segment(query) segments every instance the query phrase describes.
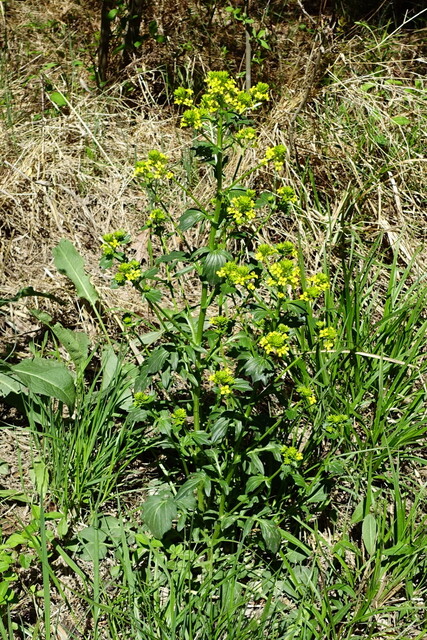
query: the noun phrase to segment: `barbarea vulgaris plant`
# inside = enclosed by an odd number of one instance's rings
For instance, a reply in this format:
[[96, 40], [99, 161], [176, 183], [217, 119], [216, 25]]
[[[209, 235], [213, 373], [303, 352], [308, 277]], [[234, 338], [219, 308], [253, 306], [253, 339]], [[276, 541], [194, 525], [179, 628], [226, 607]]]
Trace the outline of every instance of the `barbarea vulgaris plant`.
[[[146, 352], [136, 384], [133, 410], [147, 426], [147, 447], [157, 449], [162, 458], [165, 484], [144, 506], [145, 523], [153, 531], [182, 529], [191, 518], [196, 538], [203, 529], [216, 543], [233, 528], [241, 529], [240, 536], [253, 538], [272, 552], [280, 547], [281, 504], [292, 497], [296, 498], [306, 483], [304, 472], [313, 414], [318, 403], [310, 354], [331, 352], [339, 338], [335, 328], [326, 323], [322, 303], [330, 285], [325, 272], [306, 274], [300, 250], [286, 237], [270, 243], [260, 238], [259, 231], [297, 205], [298, 196], [282, 177], [288, 153], [283, 144], [260, 150], [258, 163], [243, 175], [228, 176], [225, 165], [232, 150], [243, 156], [249, 146], [258, 147], [254, 112], [269, 101], [269, 86], [261, 82], [246, 92], [224, 71], [207, 73], [205, 91], [196, 102], [192, 88], [182, 87], [175, 91], [175, 103], [181, 108], [180, 127], [193, 130], [193, 161], [204, 164], [215, 180], [215, 194], [205, 202], [195, 195], [183, 178], [185, 174], [177, 162], [162, 151], [154, 150], [136, 163], [134, 178], [147, 193], [150, 206], [146, 216], [147, 256], [143, 265], [131, 254], [128, 236], [122, 231], [104, 235], [102, 267], [117, 267], [112, 286], [132, 286], [142, 295], [146, 319], [134, 338]], [[254, 171], [266, 181], [273, 174], [276, 189], [259, 192], [246, 183]], [[175, 216], [171, 188], [180, 189], [188, 202], [188, 209]], [[295, 416], [303, 413], [306, 429], [304, 434], [294, 427]], [[195, 244], [195, 238], [203, 238], [202, 244]]]

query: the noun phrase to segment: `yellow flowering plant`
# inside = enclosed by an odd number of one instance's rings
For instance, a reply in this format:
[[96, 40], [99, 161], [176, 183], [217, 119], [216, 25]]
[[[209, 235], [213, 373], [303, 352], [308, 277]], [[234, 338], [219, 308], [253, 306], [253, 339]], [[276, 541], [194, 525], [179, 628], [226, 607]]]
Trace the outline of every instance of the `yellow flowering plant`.
[[[284, 497], [304, 493], [303, 469], [310, 438], [302, 438], [294, 428], [295, 411], [310, 421], [317, 404], [315, 372], [310, 364], [310, 352], [322, 354], [337, 340], [332, 326], [315, 327], [323, 296], [328, 295], [329, 279], [323, 272], [306, 275], [299, 249], [287, 238], [270, 243], [260, 238], [260, 232], [274, 216], [297, 205], [297, 194], [280, 178], [287, 159], [287, 148], [281, 144], [260, 151], [260, 160], [251, 170], [227, 180], [224, 169], [227, 155], [233, 149], [243, 157], [248, 146], [258, 146], [253, 113], [269, 100], [269, 87], [262, 82], [245, 92], [226, 71], [214, 71], [206, 76], [206, 90], [197, 101], [191, 88], [181, 87], [174, 92], [180, 127], [193, 129], [192, 153], [215, 179], [215, 197], [203, 203], [185, 182], [179, 164], [163, 152], [154, 150], [136, 164], [134, 179], [147, 193], [150, 204], [143, 229], [147, 238], [147, 259], [143, 265], [136, 260], [124, 230], [103, 236], [101, 265], [107, 269], [117, 265], [112, 286], [134, 286], [150, 310], [145, 333], [129, 325], [145, 354], [135, 385], [135, 410], [139, 410], [150, 434], [147, 447], [164, 452], [167, 483], [176, 483], [169, 499], [175, 506], [167, 511], [158, 498], [158, 516], [166, 520], [165, 530], [172, 528], [174, 519], [168, 513], [180, 513], [180, 526], [195, 515], [210, 531], [213, 541], [219, 542], [225, 530], [232, 527], [244, 529], [248, 517], [263, 523], [259, 543], [271, 552], [278, 550], [281, 534], [278, 524], [264, 524], [276, 514]], [[260, 192], [246, 184], [252, 172], [274, 173], [277, 189]], [[175, 218], [171, 185], [183, 192], [189, 207]], [[194, 246], [196, 236], [205, 238], [203, 246]], [[155, 529], [147, 506], [146, 523]], [[191, 293], [186, 285], [186, 278], [192, 277]], [[149, 505], [156, 504], [156, 496], [149, 496]]]

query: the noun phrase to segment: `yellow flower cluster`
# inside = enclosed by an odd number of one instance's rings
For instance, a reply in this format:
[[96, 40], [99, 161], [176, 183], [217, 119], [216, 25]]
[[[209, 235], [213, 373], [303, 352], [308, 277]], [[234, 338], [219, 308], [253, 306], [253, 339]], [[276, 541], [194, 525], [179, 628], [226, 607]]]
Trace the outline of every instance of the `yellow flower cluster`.
[[278, 145], [274, 147], [267, 148], [264, 158], [261, 160], [261, 164], [265, 165], [273, 161], [276, 171], [280, 171], [282, 169], [286, 159], [287, 148], [283, 145]]
[[329, 280], [325, 273], [320, 273], [307, 278], [307, 286], [304, 292], [300, 295], [300, 299], [306, 301], [313, 300], [317, 298], [325, 291], [329, 288]]
[[285, 187], [279, 187], [276, 192], [282, 202], [288, 203], [292, 203], [297, 202], [297, 197], [293, 188], [288, 186], [283, 186]]
[[158, 208], [154, 208], [150, 213], [148, 217], [148, 220], [147, 225], [150, 226], [157, 226], [155, 227], [161, 226], [165, 221], [167, 217], [165, 213], [162, 209]]
[[139, 261], [133, 260], [126, 263], [119, 264], [118, 271], [114, 278], [117, 284], [123, 285], [127, 282], [137, 282], [141, 278], [142, 272]]
[[203, 126], [203, 118], [207, 113], [206, 109], [194, 108], [185, 111], [182, 115], [181, 120], [181, 128], [189, 127], [199, 131]]
[[232, 284], [242, 286], [246, 286], [247, 289], [252, 290], [256, 287], [252, 281], [258, 276], [253, 273], [247, 265], [237, 265], [235, 261], [230, 261], [222, 265], [224, 266], [215, 273], [220, 277], [225, 278]]
[[270, 276], [267, 280], [268, 286], [290, 287], [295, 288], [299, 286], [300, 282], [300, 270], [291, 259], [285, 259], [275, 263], [269, 267]]
[[[239, 89], [235, 80], [225, 71], [212, 71], [207, 74], [206, 78], [207, 90], [201, 98], [199, 108], [193, 106], [193, 90], [181, 87], [174, 92], [176, 104], [193, 107], [184, 112], [181, 119], [181, 127], [190, 127], [196, 130], [203, 128], [203, 121], [220, 110], [236, 112], [240, 115], [250, 109], [255, 108], [265, 101], [269, 99], [269, 88], [267, 84], [261, 82], [256, 85], [248, 92]], [[236, 135], [237, 140], [244, 141], [253, 140], [256, 136], [256, 131], [249, 126], [239, 132], [240, 136]]]
[[209, 381], [212, 382], [219, 387], [219, 391], [221, 395], [229, 395], [232, 393], [232, 389], [230, 385], [234, 384], [235, 380], [234, 376], [232, 375], [232, 371], [229, 367], [225, 367], [220, 370], [209, 376]]
[[118, 247], [126, 242], [127, 236], [126, 232], [123, 230], [119, 230], [112, 233], [109, 233], [102, 236], [103, 242], [101, 246], [102, 251], [105, 256], [112, 257]]
[[136, 392], [133, 397], [133, 406], [136, 407], [140, 408], [152, 402], [154, 398], [153, 395], [150, 395], [143, 392]]
[[281, 453], [283, 457], [283, 463], [288, 465], [294, 462], [300, 462], [303, 458], [303, 454], [294, 447], [282, 446], [281, 449]]
[[280, 357], [286, 356], [289, 351], [289, 337], [288, 332], [290, 328], [285, 325], [280, 325], [280, 331], [273, 331], [260, 338], [259, 345], [265, 350], [267, 354], [274, 354]]
[[175, 104], [179, 105], [192, 106], [193, 104], [193, 97], [194, 93], [192, 89], [180, 87], [174, 91], [175, 101], [174, 99]]
[[171, 415], [172, 420], [175, 426], [182, 426], [185, 422], [187, 418], [187, 414], [185, 410], [182, 408], [177, 408]]
[[275, 245], [263, 244], [259, 245], [254, 257], [260, 262], [265, 262], [269, 258], [275, 255], [279, 254], [282, 256], [295, 257], [297, 253], [295, 246], [292, 242], [288, 241], [283, 242]]
[[319, 331], [319, 337], [323, 340], [323, 344], [326, 350], [329, 351], [333, 349], [337, 335], [336, 329], [332, 327], [327, 327]]
[[218, 316], [214, 316], [210, 318], [210, 322], [213, 326], [218, 328], [219, 329], [224, 329], [227, 325], [230, 319], [225, 316], [219, 315]]
[[240, 143], [242, 144], [251, 142], [256, 139], [256, 130], [252, 127], [245, 127], [241, 129], [235, 134], [235, 139]]
[[148, 183], [165, 178], [165, 179], [169, 179], [173, 177], [173, 174], [167, 167], [169, 161], [167, 156], [156, 150], [152, 150], [148, 154], [147, 160], [141, 161], [137, 161], [135, 166], [134, 175], [136, 177], [140, 177], [143, 181]]
[[344, 414], [335, 414], [327, 416], [325, 429], [328, 433], [332, 433], [336, 432], [337, 428], [342, 427], [349, 420], [349, 416]]
[[297, 393], [308, 403], [309, 407], [317, 402], [315, 395], [313, 391], [310, 387], [300, 385], [296, 389]]
[[227, 213], [232, 216], [234, 220], [237, 224], [242, 225], [252, 220], [256, 217], [254, 195], [255, 197], [255, 191], [251, 189], [247, 190], [245, 195], [235, 197], [230, 199], [230, 205], [227, 209]]

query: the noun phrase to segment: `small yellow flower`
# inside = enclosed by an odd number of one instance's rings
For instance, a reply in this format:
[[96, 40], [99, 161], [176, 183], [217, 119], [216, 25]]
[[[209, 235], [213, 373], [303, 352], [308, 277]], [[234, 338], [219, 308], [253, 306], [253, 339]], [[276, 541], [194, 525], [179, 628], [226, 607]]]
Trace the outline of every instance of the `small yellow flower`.
[[294, 463], [300, 462], [303, 458], [303, 454], [294, 447], [282, 446], [281, 451], [283, 458], [283, 463], [287, 465]]
[[300, 299], [306, 301], [313, 300], [317, 298], [325, 291], [329, 288], [329, 280], [325, 273], [320, 273], [307, 278], [307, 286], [304, 292], [300, 295]]
[[168, 170], [167, 166], [169, 161], [167, 156], [156, 150], [152, 150], [148, 154], [147, 160], [141, 161], [137, 161], [135, 166], [134, 175], [136, 177], [140, 177], [143, 181], [148, 183], [165, 178], [165, 179], [169, 179], [173, 177], [173, 173]]
[[330, 351], [334, 348], [335, 340], [337, 336], [337, 332], [335, 328], [331, 327], [327, 327], [319, 331], [319, 336], [323, 341], [323, 345], [326, 350]]
[[259, 262], [263, 262], [273, 255], [274, 255], [278, 252], [274, 246], [267, 244], [262, 244], [260, 245], [259, 245], [256, 253], [255, 254], [255, 259], [259, 261]]
[[142, 275], [142, 271], [140, 267], [140, 263], [135, 260], [125, 263], [119, 264], [118, 271], [115, 276], [114, 279], [119, 285], [123, 285], [127, 282], [135, 283], [139, 281]]
[[300, 385], [296, 389], [297, 393], [307, 402], [309, 406], [311, 406], [317, 402], [315, 395], [313, 391], [310, 387]]
[[222, 265], [224, 266], [215, 273], [220, 277], [226, 278], [232, 285], [245, 286], [253, 290], [254, 286], [250, 288], [251, 281], [257, 278], [257, 275], [251, 271], [247, 265], [237, 265], [234, 261], [230, 261]]
[[285, 287], [289, 286], [295, 288], [299, 286], [300, 282], [300, 270], [292, 260], [286, 259], [275, 263], [269, 267], [270, 276], [267, 280], [268, 286], [276, 286]]
[[205, 111], [199, 108], [194, 108], [185, 111], [182, 115], [181, 120], [181, 128], [189, 127], [197, 130], [202, 129], [203, 125], [203, 118], [205, 115]]
[[277, 194], [280, 198], [282, 202], [289, 203], [293, 203], [297, 202], [297, 197], [293, 188], [288, 186], [283, 186], [285, 187], [279, 187], [277, 190]]
[[227, 213], [232, 216], [234, 220], [237, 224], [242, 225], [253, 220], [256, 216], [255, 207], [255, 201], [252, 199], [255, 195], [255, 191], [251, 190], [247, 190], [246, 195], [238, 196], [231, 199], [230, 204], [227, 209]]
[[273, 161], [276, 171], [280, 171], [282, 169], [286, 159], [287, 148], [283, 145], [278, 145], [274, 147], [267, 148], [265, 155], [261, 162], [261, 164], [265, 165]]
[[194, 93], [192, 89], [182, 87], [178, 87], [174, 92], [175, 100], [174, 99], [175, 104], [179, 105], [192, 106], [193, 104], [193, 97]]
[[208, 380], [218, 386], [218, 390], [221, 395], [226, 396], [232, 394], [232, 386], [235, 381], [231, 368], [225, 367], [217, 371], [213, 374], [209, 376]]
[[266, 335], [260, 338], [259, 343], [261, 347], [265, 350], [267, 354], [274, 354], [280, 357], [287, 355], [289, 351], [289, 336], [287, 332], [290, 329], [284, 325], [281, 325], [281, 331], [276, 331], [270, 332]]

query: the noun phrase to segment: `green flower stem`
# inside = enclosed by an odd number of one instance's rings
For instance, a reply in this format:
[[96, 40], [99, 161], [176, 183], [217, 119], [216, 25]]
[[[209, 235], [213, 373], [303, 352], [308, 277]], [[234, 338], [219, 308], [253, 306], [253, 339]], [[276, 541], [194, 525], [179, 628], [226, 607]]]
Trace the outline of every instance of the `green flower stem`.
[[[223, 128], [222, 119], [219, 120], [217, 132], [217, 148], [219, 149], [215, 168], [215, 172], [217, 184], [215, 213], [211, 225], [208, 243], [209, 250], [212, 251], [217, 248], [217, 233], [222, 207], [222, 201], [223, 155], [222, 151], [223, 135]], [[208, 296], [209, 285], [205, 280], [202, 285], [199, 316], [198, 318], [196, 338], [196, 346], [200, 347], [202, 345], [205, 321], [207, 310], [209, 306], [216, 294], [214, 289], [213, 296]], [[196, 351], [196, 365], [198, 384], [193, 390], [193, 401], [194, 431], [200, 430], [201, 419], [200, 414], [201, 384], [201, 356], [200, 351]]]

